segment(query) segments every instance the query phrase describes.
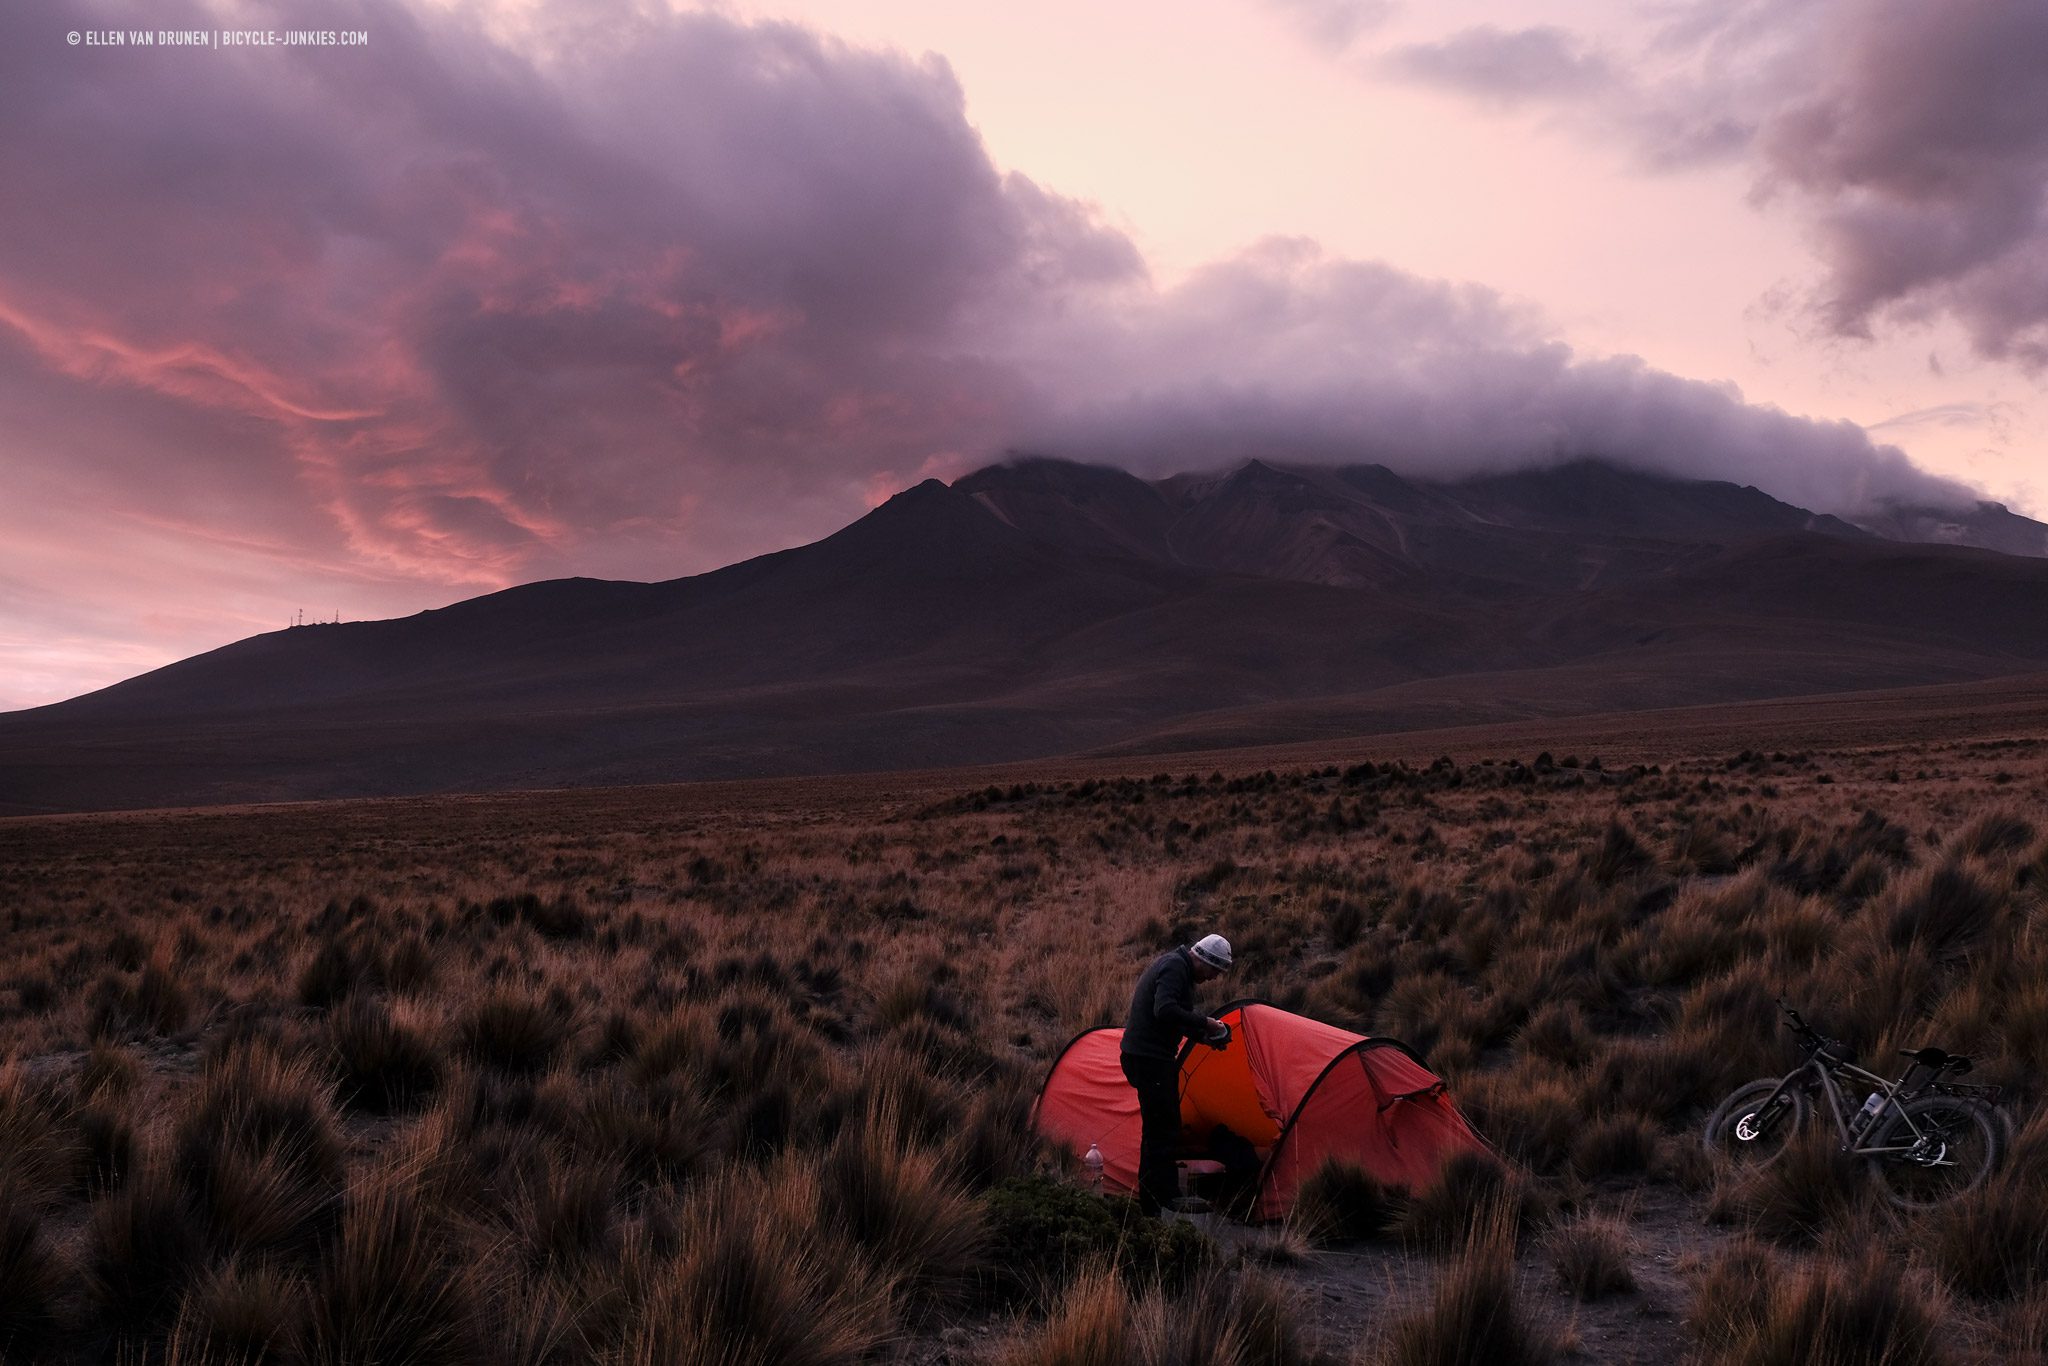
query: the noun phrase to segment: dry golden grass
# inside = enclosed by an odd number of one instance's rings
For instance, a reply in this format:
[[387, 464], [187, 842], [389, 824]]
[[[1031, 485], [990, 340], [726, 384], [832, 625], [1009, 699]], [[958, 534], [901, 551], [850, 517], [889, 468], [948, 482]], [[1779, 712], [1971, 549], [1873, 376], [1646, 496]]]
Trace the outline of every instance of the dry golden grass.
[[[1020, 782], [949, 795], [872, 780], [731, 803], [677, 788], [0, 822], [0, 1285], [0, 1355], [63, 1360], [381, 1360], [551, 1362], [859, 1360], [992, 1313], [986, 1191], [1055, 1162], [1027, 1134], [1029, 1101], [1053, 1054], [1078, 1029], [1120, 1019], [1132, 977], [1159, 947], [1214, 928], [1233, 939], [1240, 967], [1225, 989], [1420, 1047], [1511, 1166], [1407, 1197], [1335, 1170], [1318, 1180], [1277, 1266], [1354, 1238], [1441, 1260], [1442, 1284], [1390, 1359], [1435, 1360], [1468, 1336], [1524, 1331], [1477, 1315], [1548, 1212], [1655, 1181], [1714, 1186], [1714, 1207], [1769, 1239], [1705, 1277], [1696, 1321], [1770, 1351], [1786, 1332], [1821, 1332], [1879, 1291], [1899, 1301], [1882, 1349], [1901, 1362], [2042, 1340], [2046, 1150], [2030, 1108], [2048, 1052], [2048, 744], [2028, 739], [1596, 765], [1589, 756]], [[1720, 1094], [1794, 1060], [1772, 1016], [1781, 993], [1882, 1069], [1894, 1047], [1932, 1042], [1983, 1055], [1978, 1075], [2021, 1096], [2022, 1140], [1993, 1186], [1936, 1218], [1879, 1219], [1856, 1173], [1806, 1151], [1747, 1181], [1705, 1170], [1689, 1135]], [[1226, 1267], [1205, 1300], [1084, 1276], [1008, 1339], [1017, 1361], [1309, 1359], [1264, 1280]], [[1616, 1288], [1613, 1227], [1582, 1220], [1543, 1244], [1581, 1294]], [[1479, 1190], [1513, 1209], [1504, 1252], [1469, 1236]], [[1766, 1294], [1732, 1290], [1760, 1257], [1781, 1269]], [[1542, 1360], [1549, 1340], [1530, 1329], [1513, 1350]]]

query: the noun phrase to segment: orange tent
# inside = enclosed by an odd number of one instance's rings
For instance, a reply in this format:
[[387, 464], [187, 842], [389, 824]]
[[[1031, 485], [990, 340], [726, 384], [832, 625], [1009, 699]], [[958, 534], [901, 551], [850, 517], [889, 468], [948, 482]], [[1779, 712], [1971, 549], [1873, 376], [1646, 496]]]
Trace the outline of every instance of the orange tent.
[[[1185, 1158], [1220, 1123], [1253, 1145], [1262, 1161], [1254, 1213], [1261, 1220], [1288, 1214], [1300, 1185], [1328, 1158], [1348, 1160], [1383, 1182], [1415, 1189], [1427, 1183], [1450, 1154], [1486, 1146], [1447, 1097], [1444, 1085], [1408, 1047], [1392, 1039], [1363, 1037], [1253, 1000], [1233, 1003], [1217, 1016], [1233, 1028], [1232, 1043], [1223, 1051], [1187, 1044], [1180, 1059], [1182, 1117]], [[1105, 1186], [1135, 1191], [1141, 1127], [1137, 1098], [1120, 1069], [1121, 1029], [1104, 1027], [1083, 1032], [1056, 1058], [1033, 1113], [1037, 1130], [1081, 1155], [1097, 1144], [1104, 1158]]]

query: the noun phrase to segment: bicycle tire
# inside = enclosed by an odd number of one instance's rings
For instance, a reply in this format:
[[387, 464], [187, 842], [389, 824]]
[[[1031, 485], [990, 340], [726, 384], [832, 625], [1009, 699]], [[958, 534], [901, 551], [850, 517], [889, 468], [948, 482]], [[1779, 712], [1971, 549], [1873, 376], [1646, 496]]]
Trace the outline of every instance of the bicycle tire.
[[2004, 1151], [2003, 1133], [1995, 1113], [1981, 1103], [1960, 1097], [1924, 1096], [1913, 1098], [1888, 1118], [1872, 1142], [1873, 1146], [1911, 1148], [1910, 1153], [1868, 1158], [1878, 1185], [1891, 1205], [1906, 1210], [1931, 1209], [1977, 1188], [1988, 1176]]
[[1761, 1168], [1776, 1160], [1806, 1123], [1810, 1108], [1805, 1096], [1796, 1085], [1781, 1091], [1771, 1115], [1760, 1115], [1758, 1109], [1782, 1085], [1779, 1078], [1763, 1078], [1741, 1086], [1721, 1102], [1707, 1120], [1703, 1130], [1703, 1142], [1709, 1154], [1746, 1167]]

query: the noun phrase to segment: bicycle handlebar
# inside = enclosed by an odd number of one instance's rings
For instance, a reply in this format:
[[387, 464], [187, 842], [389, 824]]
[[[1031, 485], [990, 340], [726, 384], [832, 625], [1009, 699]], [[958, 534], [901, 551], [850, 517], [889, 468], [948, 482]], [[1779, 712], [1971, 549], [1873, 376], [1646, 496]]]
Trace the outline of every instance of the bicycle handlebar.
[[1822, 1034], [1805, 1020], [1798, 1010], [1790, 1005], [1784, 998], [1779, 998], [1778, 1005], [1789, 1021], [1790, 1027], [1806, 1047], [1810, 1055], [1825, 1053], [1832, 1062], [1848, 1062], [1841, 1042]]
[[[1807, 1050], [1809, 1057], [1824, 1055], [1830, 1064], [1847, 1065], [1855, 1062], [1854, 1052], [1846, 1044], [1821, 1033], [1807, 1022], [1798, 1010], [1782, 997], [1777, 1002], [1791, 1029]], [[1931, 1082], [1948, 1075], [1963, 1076], [1973, 1071], [1974, 1055], [1949, 1054], [1937, 1047], [1919, 1050], [1900, 1050], [1900, 1055], [1930, 1069], [1932, 1073]]]

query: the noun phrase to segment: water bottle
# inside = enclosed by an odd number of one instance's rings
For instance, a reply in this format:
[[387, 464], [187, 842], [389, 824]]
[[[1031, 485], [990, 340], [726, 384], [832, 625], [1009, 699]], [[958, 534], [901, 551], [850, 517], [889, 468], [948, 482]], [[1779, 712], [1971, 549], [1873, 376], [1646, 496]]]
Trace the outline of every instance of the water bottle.
[[1092, 1143], [1083, 1160], [1089, 1175], [1090, 1189], [1096, 1193], [1100, 1193], [1103, 1179], [1104, 1161], [1099, 1145]]
[[1868, 1126], [1882, 1105], [1884, 1098], [1883, 1092], [1873, 1091], [1867, 1098], [1852, 1125], [1852, 1132], [1860, 1135]]

